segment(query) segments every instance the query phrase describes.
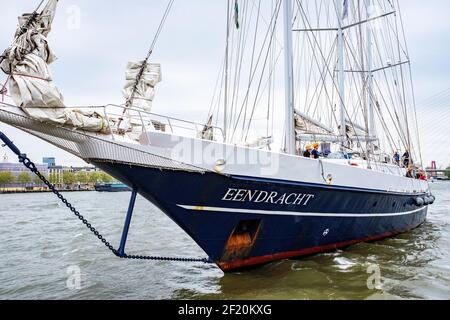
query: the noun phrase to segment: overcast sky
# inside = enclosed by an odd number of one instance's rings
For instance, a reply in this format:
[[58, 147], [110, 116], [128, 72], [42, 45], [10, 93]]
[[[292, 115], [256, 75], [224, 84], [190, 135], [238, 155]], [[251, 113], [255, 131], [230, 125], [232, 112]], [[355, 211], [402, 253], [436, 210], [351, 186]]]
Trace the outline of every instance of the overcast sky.
[[[58, 11], [50, 38], [50, 44], [60, 59], [51, 66], [55, 82], [62, 92], [68, 105], [102, 105], [108, 103], [123, 103], [121, 89], [124, 83], [124, 69], [127, 61], [141, 59], [145, 56], [168, 0], [60, 0]], [[152, 59], [163, 64], [163, 81], [158, 87], [153, 111], [200, 121], [205, 120], [217, 76], [223, 58], [226, 0], [176, 0], [172, 11]], [[438, 165], [450, 165], [450, 144], [447, 140], [450, 136], [450, 101], [435, 99], [429, 103], [421, 103], [431, 96], [450, 88], [450, 20], [448, 16], [450, 9], [450, 0], [400, 0], [413, 67], [414, 82], [421, 121], [421, 131], [425, 162], [438, 161]], [[1, 123], [0, 129], [13, 138], [17, 144], [39, 163], [44, 156], [56, 156], [59, 164], [81, 164], [80, 160]], [[34, 8], [40, 0], [22, 0], [18, 1], [0, 0], [0, 51], [11, 43], [17, 22], [17, 16]], [[76, 16], [80, 12], [80, 23], [78, 26]], [[0, 80], [4, 82], [4, 75], [0, 75]], [[0, 157], [6, 152], [0, 149]], [[8, 154], [11, 161], [16, 160]]]

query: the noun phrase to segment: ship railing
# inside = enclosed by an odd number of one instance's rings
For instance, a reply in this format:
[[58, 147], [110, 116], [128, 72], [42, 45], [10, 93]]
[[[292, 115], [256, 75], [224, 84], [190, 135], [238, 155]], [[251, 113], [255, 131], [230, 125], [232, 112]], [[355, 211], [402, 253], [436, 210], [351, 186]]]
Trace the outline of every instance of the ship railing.
[[119, 121], [128, 120], [134, 133], [140, 134], [154, 131], [158, 132], [162, 132], [170, 134], [195, 138], [204, 138], [203, 134], [208, 130], [211, 134], [211, 138], [219, 142], [224, 142], [224, 133], [222, 129], [218, 127], [178, 118], [145, 111], [138, 108], [127, 107], [123, 105], [110, 104], [103, 106], [75, 107], [70, 109], [88, 109], [96, 111], [106, 119], [112, 132], [119, 133]]
[[[75, 106], [69, 107], [66, 109], [86, 111], [95, 111], [101, 116], [105, 118], [112, 133], [119, 133], [118, 125], [122, 118], [129, 121], [132, 127], [133, 133], [137, 135], [154, 131], [195, 138], [206, 139], [203, 134], [207, 131], [210, 133], [210, 139], [219, 142], [224, 142], [224, 131], [219, 127], [182, 119], [150, 112], [136, 108], [130, 108], [123, 105], [110, 104], [97, 106], [93, 105], [87, 106]], [[5, 108], [3, 107], [21, 110], [21, 108], [9, 103], [0, 101], [0, 107]], [[4, 95], [9, 99], [9, 95]]]

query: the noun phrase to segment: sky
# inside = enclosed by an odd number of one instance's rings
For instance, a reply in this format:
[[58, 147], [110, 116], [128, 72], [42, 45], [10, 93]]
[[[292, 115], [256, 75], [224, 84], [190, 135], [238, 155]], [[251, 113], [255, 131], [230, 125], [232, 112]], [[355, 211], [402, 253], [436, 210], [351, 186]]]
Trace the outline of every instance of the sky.
[[[60, 0], [58, 10], [49, 39], [52, 47], [59, 58], [51, 67], [55, 82], [63, 94], [67, 105], [102, 105], [110, 103], [123, 104], [121, 90], [124, 84], [124, 74], [127, 61], [142, 59], [146, 55], [168, 0]], [[154, 51], [153, 60], [162, 64], [163, 82], [158, 85], [152, 112], [203, 122], [207, 115], [218, 73], [222, 62], [225, 42], [226, 0], [197, 0], [187, 1], [175, 0], [170, 16]], [[450, 144], [447, 140], [450, 136], [450, 101], [428, 98], [450, 88], [450, 21], [447, 16], [450, 11], [450, 0], [400, 0], [412, 64], [422, 141], [423, 156], [426, 166], [436, 159], [438, 166], [450, 166]], [[1, 123], [0, 130], [10, 136], [21, 149], [38, 162], [45, 156], [56, 156], [58, 164], [79, 165], [82, 161], [37, 139]], [[18, 15], [31, 11], [39, 4], [40, 0], [22, 0], [18, 1], [0, 0], [0, 50], [9, 46], [15, 31]], [[1, 149], [0, 156], [6, 153], [11, 163], [16, 159], [5, 149]], [[0, 75], [0, 83], [6, 79], [5, 75]]]

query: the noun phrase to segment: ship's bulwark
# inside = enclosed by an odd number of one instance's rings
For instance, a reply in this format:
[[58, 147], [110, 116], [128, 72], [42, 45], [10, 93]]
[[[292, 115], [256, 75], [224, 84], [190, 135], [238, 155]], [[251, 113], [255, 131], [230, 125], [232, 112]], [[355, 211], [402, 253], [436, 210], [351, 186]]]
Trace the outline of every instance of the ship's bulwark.
[[157, 206], [193, 238], [196, 242], [224, 272], [262, 264], [276, 260], [329, 251], [361, 242], [381, 239], [408, 231], [419, 226], [426, 220], [427, 207], [419, 207], [415, 204], [413, 195], [392, 194], [365, 190], [313, 185], [291, 184], [283, 181], [257, 180], [224, 176], [213, 173], [197, 173], [156, 169], [94, 161], [94, 164], [128, 185], [137, 188], [139, 193]]

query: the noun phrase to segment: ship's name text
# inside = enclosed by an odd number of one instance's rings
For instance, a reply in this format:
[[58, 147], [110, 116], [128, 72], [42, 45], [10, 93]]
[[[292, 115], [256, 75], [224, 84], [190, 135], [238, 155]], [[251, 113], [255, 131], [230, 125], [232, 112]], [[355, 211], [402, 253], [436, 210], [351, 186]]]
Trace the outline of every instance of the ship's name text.
[[238, 202], [265, 203], [271, 204], [286, 205], [290, 205], [307, 206], [316, 196], [312, 194], [285, 193], [281, 193], [273, 191], [272, 192], [256, 190], [236, 189], [229, 188], [225, 195], [222, 199], [223, 201]]

